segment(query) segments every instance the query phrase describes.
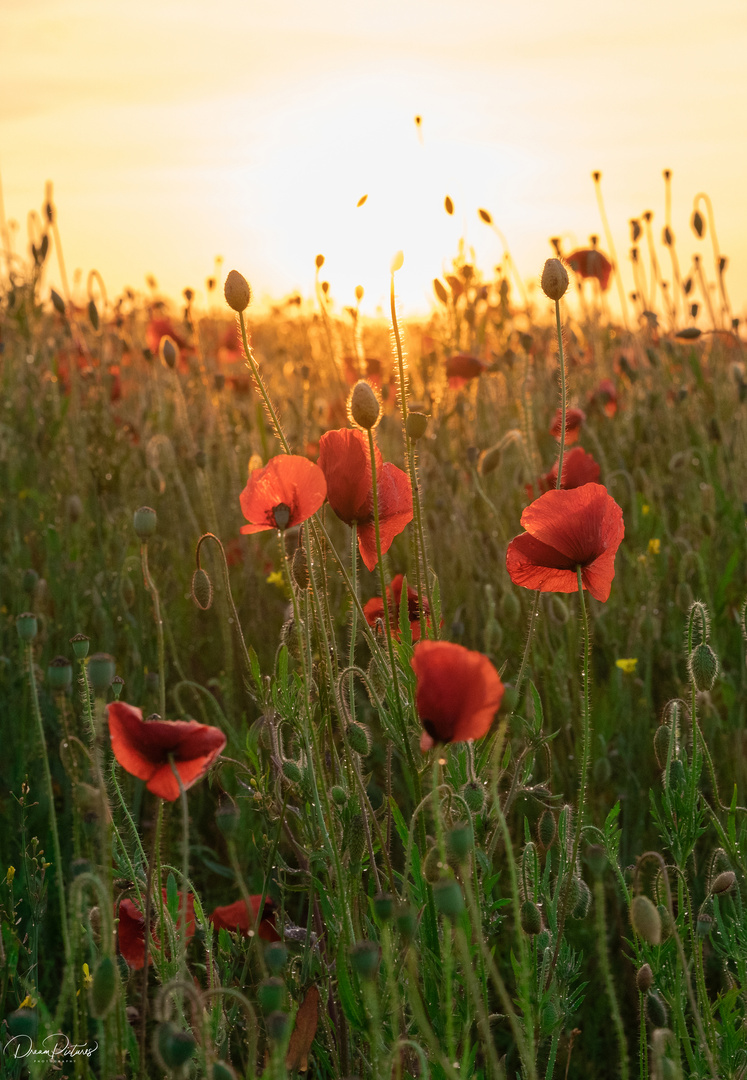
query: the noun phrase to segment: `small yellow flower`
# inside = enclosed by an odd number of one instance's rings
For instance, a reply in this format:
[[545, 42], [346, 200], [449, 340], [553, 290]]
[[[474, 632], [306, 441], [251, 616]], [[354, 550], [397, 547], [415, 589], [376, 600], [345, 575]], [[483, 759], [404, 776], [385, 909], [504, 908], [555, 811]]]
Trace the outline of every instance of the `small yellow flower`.
[[650, 506], [647, 504], [643, 504], [641, 508], [641, 511], [643, 516], [647, 516], [649, 514], [650, 510]]
[[661, 542], [659, 538], [651, 538], [648, 543], [648, 553], [654, 555], [660, 554], [661, 546]]
[[13, 866], [9, 866], [6, 873], [6, 884], [10, 885], [13, 881], [15, 876], [15, 869]]
[[31, 1009], [35, 1007], [37, 1003], [35, 999], [29, 994], [28, 994], [20, 1004], [19, 1009], [23, 1008], [27, 1008]]
[[272, 571], [266, 579], [267, 584], [273, 585], [283, 590], [285, 587], [285, 581], [283, 573], [280, 571]]
[[623, 671], [624, 673], [629, 674], [634, 673], [638, 662], [638, 658], [622, 658], [617, 660], [616, 661], [616, 667]]
[[83, 987], [87, 989], [87, 988], [91, 986], [93, 982], [93, 977], [90, 975], [89, 966], [86, 962], [82, 965], [83, 975]]

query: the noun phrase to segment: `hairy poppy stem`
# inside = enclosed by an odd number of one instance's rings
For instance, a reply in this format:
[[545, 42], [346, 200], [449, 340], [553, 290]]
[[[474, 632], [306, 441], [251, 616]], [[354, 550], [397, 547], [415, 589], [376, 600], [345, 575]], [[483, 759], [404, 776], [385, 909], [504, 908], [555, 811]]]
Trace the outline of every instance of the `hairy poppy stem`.
[[[173, 754], [169, 754], [169, 763], [178, 785], [179, 790], [182, 818], [182, 912], [181, 925], [179, 929], [179, 969], [181, 973], [180, 977], [186, 977], [187, 920], [187, 916], [189, 861], [189, 818], [187, 798], [186, 792], [179, 773], [175, 765]], [[163, 937], [163, 928], [161, 933]]]
[[139, 1038], [140, 1058], [140, 1080], [146, 1080], [146, 1053], [145, 1055], [148, 999], [149, 955], [151, 931], [150, 924], [152, 909], [152, 890], [154, 866], [156, 866], [156, 887], [158, 892], [161, 930], [160, 937], [161, 961], [161, 970], [163, 970], [164, 950], [163, 915], [163, 900], [160, 887], [160, 838], [163, 813], [163, 800], [159, 798], [156, 821], [153, 837], [153, 842], [147, 866], [144, 920], [144, 959], [141, 996], [141, 1018]]
[[284, 434], [278, 417], [275, 411], [248, 341], [243, 311], [238, 313], [242, 340], [246, 361], [251, 371], [265, 407], [271, 420], [275, 434], [286, 454], [292, 453], [289, 444]]
[[558, 471], [556, 483], [556, 489], [560, 489], [562, 485], [562, 476], [566, 437], [566, 424], [567, 402], [565, 362], [563, 346], [562, 329], [560, 314], [560, 301], [555, 299], [556, 328], [559, 350], [559, 365], [561, 389], [561, 430], [558, 463]]
[[141, 544], [141, 563], [145, 587], [152, 594], [154, 612], [157, 634], [157, 647], [159, 678], [159, 707], [161, 719], [165, 720], [166, 716], [165, 660], [163, 619], [161, 615], [159, 594], [149, 570], [148, 557], [148, 543], [144, 540]]

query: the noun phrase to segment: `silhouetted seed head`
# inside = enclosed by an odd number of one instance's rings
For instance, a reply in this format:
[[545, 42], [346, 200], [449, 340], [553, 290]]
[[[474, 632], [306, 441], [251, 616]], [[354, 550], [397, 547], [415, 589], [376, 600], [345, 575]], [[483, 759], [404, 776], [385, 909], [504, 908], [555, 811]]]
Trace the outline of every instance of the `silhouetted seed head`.
[[364, 289], [361, 285], [355, 286], [355, 296], [357, 301], [359, 302], [363, 299], [364, 293]]
[[66, 308], [64, 298], [52, 288], [50, 292], [54, 309], [61, 315], [65, 315]]
[[541, 279], [541, 286], [546, 296], [552, 300], [559, 301], [565, 293], [569, 284], [569, 279], [567, 271], [560, 260], [556, 258], [546, 260]]
[[224, 296], [228, 306], [238, 313], [242, 312], [250, 305], [252, 296], [249, 284], [242, 274], [235, 270], [231, 270], [227, 276], [224, 286]]
[[448, 304], [449, 298], [447, 291], [439, 279], [435, 278], [433, 281], [434, 290], [439, 300], [444, 304]]
[[492, 215], [484, 208], [478, 209], [478, 214], [481, 220], [488, 225], [492, 225]]
[[392, 274], [393, 274], [400, 270], [404, 263], [404, 253], [400, 250], [393, 257], [390, 268]]
[[192, 599], [199, 608], [204, 611], [208, 610], [211, 606], [213, 601], [213, 587], [209, 576], [204, 569], [199, 568], [194, 571], [192, 579], [191, 590]]
[[630, 919], [634, 930], [647, 944], [658, 945], [661, 941], [661, 917], [653, 903], [646, 895], [638, 895], [633, 898], [630, 907]]
[[671, 246], [673, 242], [673, 236], [671, 230], [669, 226], [665, 226], [662, 233], [662, 241], [665, 246]]
[[592, 177], [595, 183], [598, 183], [601, 179], [601, 171], [596, 170], [592, 172]]
[[649, 210], [642, 214], [643, 219], [648, 223], [652, 220], [653, 216], [653, 212]]
[[325, 257], [321, 254], [317, 254], [315, 261], [315, 265], [317, 269], [321, 269], [325, 261]]
[[325, 296], [329, 293], [330, 286], [329, 281], [324, 280], [326, 281], [322, 281], [321, 286], [323, 292]]
[[672, 173], [670, 169], [664, 169], [663, 172], [663, 176], [666, 181], [668, 181], [671, 177]]
[[645, 994], [651, 987], [654, 981], [652, 969], [648, 963], [644, 963], [638, 970], [636, 974], [636, 984], [639, 992]]
[[168, 334], [161, 337], [159, 345], [159, 354], [161, 359], [169, 368], [174, 369], [179, 355], [179, 351], [178, 347], [172, 338]]
[[558, 237], [550, 237], [549, 241], [553, 248], [556, 254], [556, 257], [561, 258], [561, 239]]
[[381, 409], [380, 404], [375, 392], [369, 383], [364, 380], [359, 380], [354, 386], [349, 399], [349, 413], [352, 420], [361, 429], [369, 431], [373, 429], [379, 421]]
[[453, 215], [454, 207], [452, 200], [447, 194], [444, 201], [444, 206], [445, 210], [448, 215]]
[[641, 236], [642, 230], [639, 221], [636, 219], [630, 219], [631, 242], [635, 245]]
[[157, 525], [157, 516], [155, 510], [147, 506], [143, 506], [136, 510], [133, 516], [133, 527], [139, 539], [144, 542], [155, 533]]
[[719, 274], [723, 274], [727, 266], [728, 261], [725, 256], [721, 256], [719, 260], [718, 271], [719, 269]]
[[425, 435], [429, 420], [428, 416], [421, 412], [411, 411], [408, 414], [406, 424], [406, 432], [409, 439], [413, 441], [417, 441]]
[[698, 210], [694, 210], [691, 219], [691, 225], [698, 238], [702, 239], [705, 234], [705, 223], [702, 216]]

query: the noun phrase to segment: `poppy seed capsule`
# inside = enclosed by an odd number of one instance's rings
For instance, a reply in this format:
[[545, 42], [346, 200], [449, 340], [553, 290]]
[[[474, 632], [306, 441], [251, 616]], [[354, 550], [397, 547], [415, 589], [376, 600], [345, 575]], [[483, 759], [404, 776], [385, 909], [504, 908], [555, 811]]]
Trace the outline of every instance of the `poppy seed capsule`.
[[157, 525], [157, 518], [156, 511], [150, 507], [144, 506], [136, 510], [133, 516], [133, 527], [139, 539], [144, 542], [155, 533]]
[[690, 654], [688, 662], [689, 673], [698, 691], [707, 691], [712, 688], [718, 673], [718, 659], [712, 648], [705, 642], [701, 642]]
[[473, 847], [471, 827], [465, 826], [461, 826], [455, 828], [450, 831], [446, 838], [446, 842], [448, 854], [458, 862], [463, 861], [469, 854]]
[[264, 953], [265, 962], [270, 973], [277, 976], [284, 968], [287, 962], [288, 954], [286, 946], [280, 941], [269, 942], [266, 947]]
[[363, 979], [370, 979], [374, 978], [378, 970], [380, 958], [380, 950], [378, 945], [371, 941], [359, 941], [350, 950], [351, 967]]
[[661, 941], [661, 915], [650, 899], [644, 895], [638, 895], [633, 898], [630, 908], [630, 921], [635, 932], [649, 945], [658, 945]]
[[566, 269], [557, 257], [546, 260], [541, 279], [541, 287], [550, 300], [559, 301], [565, 293], [569, 284], [569, 277]]
[[236, 1074], [232, 1067], [227, 1063], [223, 1061], [214, 1061], [210, 1071], [210, 1080], [237, 1080]]
[[711, 893], [715, 895], [725, 894], [733, 888], [736, 882], [736, 874], [731, 870], [722, 872], [716, 876], [711, 885]]
[[115, 700], [119, 700], [124, 686], [124, 679], [116, 674], [112, 680], [111, 687]]
[[95, 695], [103, 695], [111, 685], [116, 671], [116, 663], [114, 657], [109, 654], [101, 652], [92, 655], [88, 660], [86, 668], [90, 685]]
[[364, 380], [359, 380], [354, 386], [349, 399], [349, 413], [354, 423], [364, 430], [372, 430], [376, 425], [380, 416], [380, 405], [375, 393], [369, 383]]
[[639, 991], [645, 994], [651, 987], [654, 981], [653, 974], [651, 967], [648, 963], [644, 963], [638, 970], [636, 974], [636, 984]]
[[57, 656], [50, 663], [47, 670], [47, 680], [52, 691], [59, 692], [64, 691], [72, 684], [72, 666], [69, 660], [65, 657], [61, 656]]
[[180, 1030], [173, 1022], [169, 1021], [158, 1025], [154, 1034], [154, 1049], [156, 1057], [168, 1071], [177, 1069], [186, 1063], [193, 1054], [196, 1046], [196, 1041], [192, 1033]]
[[252, 296], [249, 284], [242, 274], [235, 270], [231, 270], [227, 276], [224, 286], [224, 296], [229, 307], [238, 313], [242, 312], [249, 306]]
[[410, 411], [408, 414], [406, 424], [406, 433], [408, 438], [412, 441], [417, 441], [425, 435], [428, 424], [428, 416], [422, 412]]
[[191, 592], [192, 598], [195, 603], [201, 610], [206, 611], [211, 607], [213, 600], [213, 588], [212, 583], [206, 571], [201, 568], [194, 570], [191, 587]]
[[16, 627], [19, 638], [25, 642], [32, 642], [37, 635], [38, 627], [36, 615], [30, 612], [25, 612], [16, 617]]
[[258, 999], [263, 1012], [268, 1013], [273, 1012], [280, 1009], [282, 1005], [285, 989], [283, 980], [276, 977], [271, 977], [261, 983], [258, 989]]
[[85, 659], [89, 650], [90, 640], [86, 635], [79, 633], [69, 639], [72, 646], [75, 657], [79, 660]]
[[280, 1010], [276, 1010], [266, 1017], [266, 1024], [268, 1036], [274, 1041], [279, 1042], [284, 1038], [288, 1027], [289, 1019], [288, 1014]]
[[394, 899], [392, 895], [387, 893], [378, 893], [373, 900], [373, 906], [376, 917], [380, 922], [387, 922], [392, 919], [394, 912]]

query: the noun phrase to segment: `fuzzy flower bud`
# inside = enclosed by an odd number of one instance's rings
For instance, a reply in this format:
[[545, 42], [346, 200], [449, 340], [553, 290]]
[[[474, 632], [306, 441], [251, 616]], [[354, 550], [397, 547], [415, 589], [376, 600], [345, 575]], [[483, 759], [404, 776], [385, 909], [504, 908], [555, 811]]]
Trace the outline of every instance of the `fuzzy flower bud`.
[[546, 260], [541, 279], [541, 287], [550, 300], [559, 301], [566, 291], [569, 284], [568, 274], [560, 259], [556, 258]]
[[247, 281], [242, 274], [235, 270], [231, 270], [226, 279], [224, 286], [224, 295], [228, 306], [238, 313], [243, 311], [249, 306], [252, 296], [250, 287]]
[[354, 386], [349, 399], [349, 413], [354, 423], [364, 430], [372, 430], [376, 425], [380, 416], [380, 405], [373, 388], [364, 380], [359, 380]]

